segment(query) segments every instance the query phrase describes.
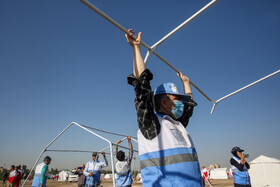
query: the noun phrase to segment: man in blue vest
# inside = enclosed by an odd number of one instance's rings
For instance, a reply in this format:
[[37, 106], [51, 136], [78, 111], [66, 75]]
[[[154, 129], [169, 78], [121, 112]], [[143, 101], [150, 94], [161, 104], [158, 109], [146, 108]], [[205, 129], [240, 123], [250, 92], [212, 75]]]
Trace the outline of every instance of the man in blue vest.
[[86, 183], [85, 187], [98, 187], [100, 184], [101, 169], [108, 166], [108, 162], [105, 155], [105, 152], [100, 153], [103, 155], [104, 159], [105, 162], [99, 161], [98, 158], [98, 154], [97, 152], [93, 152], [92, 155], [92, 160], [86, 163], [85, 169], [84, 169], [83, 173], [86, 177]]
[[[126, 36], [128, 43], [133, 47], [133, 74], [128, 77], [128, 83], [133, 86], [136, 94], [135, 105], [137, 112], [137, 119], [139, 127], [138, 136], [138, 143], [140, 164], [143, 186], [148, 187], [172, 187], [176, 186], [181, 187], [199, 187], [204, 186], [201, 174], [196, 150], [189, 134], [185, 129], [188, 124], [189, 119], [192, 115], [193, 109], [196, 104], [193, 100], [190, 84], [190, 80], [180, 72], [177, 74], [183, 83], [184, 89], [184, 94], [180, 94], [175, 84], [170, 82], [159, 85], [155, 90], [153, 95], [151, 89], [150, 82], [153, 78], [153, 74], [145, 67], [141, 52], [141, 31], [136, 39], [132, 37], [134, 33]], [[132, 32], [131, 28], [128, 32]]]
[[247, 171], [250, 167], [248, 163], [245, 160], [246, 154], [241, 153], [245, 151], [238, 147], [233, 147], [235, 148], [232, 148], [231, 152], [233, 155], [233, 156], [230, 160], [231, 167], [233, 172], [234, 172], [234, 187], [251, 187], [250, 177], [248, 171]]
[[46, 183], [48, 175], [48, 166], [51, 162], [51, 158], [48, 156], [46, 156], [43, 163], [37, 165], [35, 170], [34, 179], [33, 177], [32, 187], [46, 187]]

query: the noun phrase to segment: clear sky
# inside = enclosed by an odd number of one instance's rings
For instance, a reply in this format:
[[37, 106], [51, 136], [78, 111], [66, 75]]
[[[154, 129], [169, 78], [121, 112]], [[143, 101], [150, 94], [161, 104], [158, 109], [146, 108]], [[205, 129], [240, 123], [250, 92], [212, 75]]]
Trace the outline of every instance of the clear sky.
[[[132, 71], [132, 50], [125, 40], [123, 33], [78, 0], [42, 0], [12, 1], [0, 1], [0, 157], [0, 166], [7, 167], [12, 164], [25, 164], [30, 168], [44, 147], [72, 121], [97, 128], [118, 133], [136, 136], [137, 130], [136, 111], [134, 105], [134, 92], [132, 87], [127, 84], [127, 77]], [[221, 0], [157, 48], [158, 52], [186, 75], [212, 99], [216, 100], [254, 81], [280, 69], [280, 1], [272, 0]], [[280, 109], [280, 73], [219, 103], [213, 115], [209, 114], [213, 105], [193, 88], [194, 98], [198, 104], [187, 128], [192, 137], [198, 152], [200, 163], [206, 165], [216, 163], [229, 168], [230, 149], [237, 145], [244, 149], [250, 154], [249, 162], [261, 154], [280, 159]], [[144, 0], [140, 2], [124, 0], [96, 0], [90, 1], [126, 28], [134, 28], [135, 32], [143, 31], [142, 40], [151, 46], [209, 2], [205, 0], [154, 1]], [[108, 145], [76, 127], [72, 127], [48, 149], [99, 150]], [[154, 74], [153, 87], [168, 81], [174, 82], [182, 92], [182, 85], [175, 72], [154, 56], [150, 56], [147, 66]], [[71, 168], [89, 160], [91, 156], [87, 153], [58, 153], [51, 152], [43, 154], [52, 156], [53, 161], [50, 167], [57, 168]], [[111, 141], [115, 142], [120, 137], [105, 135]], [[146, 55], [146, 49], [142, 47], [142, 54]]]

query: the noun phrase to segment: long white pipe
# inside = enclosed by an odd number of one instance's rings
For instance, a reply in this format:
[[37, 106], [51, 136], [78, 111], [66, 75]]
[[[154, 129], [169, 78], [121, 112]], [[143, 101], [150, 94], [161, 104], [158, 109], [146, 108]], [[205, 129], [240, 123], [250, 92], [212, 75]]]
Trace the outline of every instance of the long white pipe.
[[113, 181], [113, 186], [115, 187], [116, 186], [115, 177], [115, 171], [114, 173], [115, 167], [114, 169], [115, 165], [114, 167], [115, 163], [114, 165], [113, 151], [112, 143], [110, 143], [110, 147], [111, 157], [111, 166], [112, 164], [111, 168], [112, 166]]
[[[217, 2], [219, 0], [213, 0], [205, 6], [181, 24], [169, 33], [157, 42], [151, 47], [151, 50], [153, 50], [162, 43], [177, 32], [201, 14]], [[144, 60], [145, 64], [146, 64], [150, 55], [150, 50], [148, 50]]]
[[[92, 4], [86, 0], [79, 0], [82, 2], [98, 14], [114, 25], [122, 31], [127, 34], [130, 34], [130, 32], [114, 20], [99, 9]], [[180, 71], [177, 69], [165, 59], [161, 56], [155, 51], [150, 48], [147, 44], [142, 41], [141, 40], [141, 45], [142, 45], [154, 54], [160, 59], [164, 62], [171, 68], [178, 73]], [[191, 84], [204, 96], [210, 101], [214, 103], [214, 101], [212, 100], [203, 92], [193, 83], [190, 80], [190, 84]], [[136, 38], [135, 36], [132, 37]]]
[[22, 185], [22, 187], [24, 186], [27, 180], [37, 164], [42, 155], [51, 144], [60, 136], [72, 125], [72, 123], [70, 124], [60, 133], [44, 148], [38, 157], [32, 168], [29, 173], [27, 177]]
[[237, 90], [221, 98], [216, 101], [215, 102], [212, 108], [211, 113], [211, 114], [213, 113], [216, 106], [219, 102], [239, 92], [252, 86], [266, 79], [279, 73], [280, 73], [280, 70], [279, 70], [275, 72], [270, 74], [271, 75], [268, 75], [252, 83]]
[[180, 25], [177, 27], [172, 31], [161, 39], [150, 48], [153, 49], [155, 48], [162, 43], [167, 39], [173, 35], [178, 31], [181, 29], [197, 17], [202, 13], [205, 11], [217, 2], [217, 0], [213, 0], [205, 6], [189, 18]]

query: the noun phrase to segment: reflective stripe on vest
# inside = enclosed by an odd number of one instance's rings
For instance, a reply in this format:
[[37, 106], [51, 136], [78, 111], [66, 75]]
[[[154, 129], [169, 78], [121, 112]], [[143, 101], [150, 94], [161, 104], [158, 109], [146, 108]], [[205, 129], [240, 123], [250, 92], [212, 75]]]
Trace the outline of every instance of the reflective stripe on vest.
[[139, 155], [142, 178], [143, 186], [152, 186], [156, 184], [158, 186], [171, 187], [175, 186], [190, 187], [199, 187], [204, 186], [197, 155], [194, 145], [190, 136], [183, 125], [178, 121], [174, 120], [168, 116], [164, 117], [158, 116], [158, 119], [160, 123], [161, 130], [159, 134], [152, 140], [146, 139], [143, 135], [139, 129], [138, 133], [139, 151]]
[[175, 155], [164, 157], [151, 159], [143, 160], [140, 161], [140, 168], [142, 169], [146, 167], [157, 166], [161, 166], [173, 164], [185, 162], [191, 162], [198, 161], [198, 158], [196, 154], [178, 154], [180, 155]]
[[116, 172], [116, 174], [122, 176], [126, 175], [130, 173], [130, 171], [126, 171], [128, 172], [121, 172], [123, 173], [119, 172]]

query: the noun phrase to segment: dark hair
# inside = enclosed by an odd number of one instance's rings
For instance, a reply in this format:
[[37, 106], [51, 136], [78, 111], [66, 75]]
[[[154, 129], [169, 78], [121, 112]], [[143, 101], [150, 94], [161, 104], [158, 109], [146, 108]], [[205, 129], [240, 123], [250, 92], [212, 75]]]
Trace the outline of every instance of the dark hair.
[[11, 165], [11, 168], [15, 168], [15, 166], [13, 165]]
[[125, 153], [122, 151], [118, 151], [116, 155], [116, 157], [119, 161], [123, 161], [125, 158]]
[[21, 168], [20, 164], [19, 166], [16, 166], [16, 169], [20, 169]]
[[48, 161], [46, 160], [50, 161], [53, 160], [48, 156], [47, 155], [44, 159], [44, 161]]
[[159, 112], [161, 105], [161, 100], [167, 96], [167, 94], [158, 94], [160, 95], [155, 95], [154, 98], [154, 103], [155, 111]]

